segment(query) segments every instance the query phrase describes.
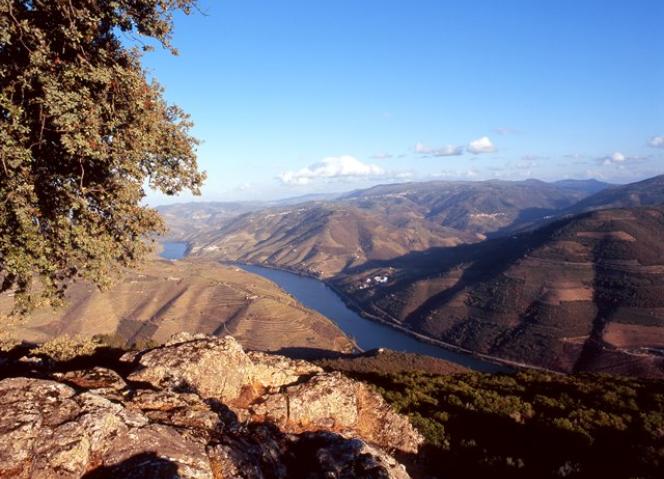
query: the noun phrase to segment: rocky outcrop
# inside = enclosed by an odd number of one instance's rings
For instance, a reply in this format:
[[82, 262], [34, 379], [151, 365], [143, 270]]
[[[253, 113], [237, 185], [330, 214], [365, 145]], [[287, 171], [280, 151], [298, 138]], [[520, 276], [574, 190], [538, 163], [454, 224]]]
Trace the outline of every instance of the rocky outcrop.
[[380, 396], [363, 384], [336, 374], [329, 374], [309, 363], [261, 353], [246, 353], [234, 339], [182, 335], [162, 347], [125, 356], [117, 371], [100, 367], [40, 373], [42, 378], [17, 377], [0, 380], [0, 477], [37, 478], [123, 477], [128, 478], [316, 478], [408, 478], [407, 471], [387, 451], [416, 452], [421, 438], [405, 418], [392, 411]]
[[0, 422], [0, 477], [35, 478], [78, 478], [100, 466], [117, 465], [141, 454], [154, 454], [169, 461], [183, 477], [198, 478], [211, 478], [206, 450], [206, 442], [178, 430], [174, 427], [151, 422], [140, 410], [131, 409], [90, 392], [77, 393], [73, 388], [54, 381], [23, 378], [13, 378], [0, 381], [0, 408], [2, 415]]
[[128, 376], [130, 380], [146, 382], [160, 389], [193, 391], [206, 399], [224, 402], [242, 421], [268, 421], [276, 424], [284, 431], [295, 433], [323, 430], [333, 431], [348, 437], [359, 436], [381, 446], [411, 453], [416, 451], [422, 438], [404, 417], [397, 414], [387, 405], [381, 396], [362, 383], [351, 380], [338, 373], [326, 373], [320, 368], [304, 361], [296, 361], [280, 356], [258, 353], [245, 353], [242, 348], [233, 338], [195, 337], [183, 336], [161, 348], [157, 348], [135, 358], [137, 370]]

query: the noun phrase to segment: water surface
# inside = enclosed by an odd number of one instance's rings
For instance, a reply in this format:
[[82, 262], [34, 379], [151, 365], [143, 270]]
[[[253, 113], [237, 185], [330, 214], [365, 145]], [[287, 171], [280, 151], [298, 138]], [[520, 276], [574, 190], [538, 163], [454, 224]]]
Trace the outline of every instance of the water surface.
[[165, 241], [161, 243], [163, 248], [159, 255], [165, 259], [173, 260], [177, 260], [183, 258], [186, 254], [189, 246], [187, 242], [169, 241]]
[[479, 371], [490, 372], [505, 371], [507, 368], [479, 359], [470, 355], [456, 352], [423, 342], [395, 328], [364, 318], [349, 308], [334, 291], [321, 281], [311, 278], [301, 276], [290, 272], [252, 265], [237, 265], [246, 271], [260, 275], [274, 282], [308, 308], [315, 310], [333, 321], [364, 350], [369, 350], [383, 347], [398, 351], [408, 352], [427, 355], [443, 359]]
[[[364, 318], [349, 308], [334, 291], [321, 281], [311, 278], [305, 277], [286, 271], [251, 265], [238, 265], [244, 270], [264, 277], [274, 282], [297, 299], [303, 305], [320, 313], [333, 321], [364, 350], [369, 350], [383, 347], [398, 351], [427, 355], [446, 360], [478, 371], [489, 372], [505, 371], [507, 368], [464, 354], [423, 342], [395, 328]], [[177, 260], [186, 256], [189, 244], [185, 242], [164, 241], [160, 257], [171, 260]]]

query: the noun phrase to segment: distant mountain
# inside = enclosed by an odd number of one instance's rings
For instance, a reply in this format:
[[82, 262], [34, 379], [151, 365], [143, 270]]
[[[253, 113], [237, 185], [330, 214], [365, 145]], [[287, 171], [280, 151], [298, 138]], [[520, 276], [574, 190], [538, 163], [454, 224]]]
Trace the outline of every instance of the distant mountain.
[[[434, 248], [386, 261], [372, 261], [338, 276], [333, 283], [351, 297], [368, 313], [391, 319], [418, 332], [467, 349], [526, 363], [564, 371], [593, 370], [640, 374], [664, 377], [664, 222], [664, 207], [602, 210], [567, 218], [528, 233], [448, 248]], [[386, 283], [378, 284], [372, 278], [387, 277]]]
[[594, 194], [612, 186], [611, 184], [593, 179], [580, 180], [570, 179], [554, 181], [553, 184], [558, 187], [578, 191], [588, 195]]
[[342, 194], [338, 193], [312, 193], [314, 194], [309, 194], [285, 198], [268, 202], [268, 206], [286, 206], [299, 204], [308, 202], [321, 201], [332, 201], [338, 198]]
[[378, 186], [364, 190], [357, 191], [340, 197], [340, 201], [352, 202], [361, 207], [369, 209], [375, 204], [408, 206], [432, 223], [469, 232], [484, 234], [496, 232], [508, 227], [550, 215], [574, 204], [589, 195], [583, 188], [563, 187], [537, 180], [515, 181], [492, 181], [439, 181]]
[[166, 222], [168, 227], [166, 237], [171, 239], [186, 240], [203, 231], [220, 228], [228, 220], [241, 214], [265, 208], [267, 204], [260, 202], [190, 202], [159, 206], [156, 208]]
[[625, 185], [609, 187], [599, 192], [580, 201], [567, 210], [571, 213], [576, 213], [600, 209], [659, 205], [664, 204], [664, 175], [661, 175], [638, 182]]
[[432, 182], [383, 185], [342, 195], [333, 201], [316, 201], [278, 208], [267, 208], [224, 219], [217, 228], [187, 229], [197, 233], [188, 235], [193, 245], [192, 254], [200, 256], [211, 256], [227, 260], [266, 264], [292, 269], [328, 278], [346, 269], [374, 259], [388, 259], [438, 246], [450, 246], [481, 241], [490, 233], [500, 233], [504, 229], [555, 214], [587, 196], [582, 188], [561, 187], [536, 180], [518, 182], [496, 181], [474, 182]]
[[362, 264], [368, 260], [393, 258], [417, 250], [423, 250], [436, 246], [449, 246], [481, 240], [477, 235], [433, 224], [407, 208], [403, 209], [381, 206], [362, 208], [348, 203], [336, 202], [332, 203], [307, 203], [287, 208], [273, 208], [245, 214], [228, 221], [219, 229], [206, 231], [192, 237], [192, 255], [277, 266], [323, 277], [330, 277], [346, 268]]

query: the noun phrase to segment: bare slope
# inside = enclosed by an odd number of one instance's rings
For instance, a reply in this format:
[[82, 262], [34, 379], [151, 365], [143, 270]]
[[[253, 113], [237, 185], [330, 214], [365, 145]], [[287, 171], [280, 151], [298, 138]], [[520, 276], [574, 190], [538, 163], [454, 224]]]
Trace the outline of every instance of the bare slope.
[[387, 259], [440, 246], [450, 246], [481, 241], [489, 234], [556, 213], [588, 195], [589, 185], [567, 184], [559, 186], [534, 180], [519, 182], [492, 181], [478, 182], [426, 182], [378, 186], [344, 195], [333, 201], [312, 202], [286, 207], [264, 209], [228, 219], [216, 228], [207, 228], [187, 237], [193, 245], [192, 254], [200, 256], [208, 256], [227, 260], [266, 264], [300, 271], [326, 278], [370, 260]]
[[[370, 262], [339, 277], [335, 283], [373, 314], [391, 317], [413, 329], [439, 339], [476, 351], [559, 370], [605, 370], [664, 376], [661, 356], [664, 347], [664, 211], [661, 207], [597, 211], [566, 219], [529, 233], [450, 248], [436, 248], [387, 261]], [[390, 278], [384, 285], [366, 281], [377, 276]]]
[[[278, 350], [285, 347], [312, 348], [341, 351], [350, 350], [351, 342], [330, 320], [303, 306], [268, 280], [240, 270], [206, 262], [153, 260], [141, 272], [130, 272], [112, 289], [103, 293], [86, 284], [77, 284], [69, 290], [66, 308], [55, 312], [48, 310], [38, 311], [15, 328], [14, 335], [26, 340], [39, 342], [61, 334], [76, 335], [117, 334], [130, 342], [142, 339], [151, 339], [161, 342], [177, 332], [185, 331], [219, 335], [232, 334], [247, 348], [262, 350]], [[0, 294], [0, 311], [8, 311], [11, 307], [11, 297]]]
[[552, 214], [575, 203], [589, 194], [586, 185], [565, 183], [558, 185], [537, 180], [515, 181], [439, 181], [378, 186], [352, 193], [342, 198], [367, 208], [376, 205], [408, 205], [432, 223], [469, 232], [484, 234], [497, 232], [505, 228]]
[[479, 240], [477, 236], [430, 223], [408, 210], [398, 211], [394, 208], [376, 207], [368, 209], [346, 204], [326, 203], [310, 203], [287, 208], [270, 209], [239, 216], [218, 230], [197, 235], [192, 239], [194, 256], [213, 257], [228, 260], [265, 264], [288, 268], [324, 277], [329, 277], [348, 267], [358, 265], [372, 259], [386, 259], [399, 256], [414, 250], [422, 250], [436, 246], [448, 246]]

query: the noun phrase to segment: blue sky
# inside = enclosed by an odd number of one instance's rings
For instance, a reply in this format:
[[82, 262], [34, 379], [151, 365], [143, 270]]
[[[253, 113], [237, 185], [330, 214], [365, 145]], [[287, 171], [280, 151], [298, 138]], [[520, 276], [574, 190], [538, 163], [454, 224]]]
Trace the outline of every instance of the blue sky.
[[[202, 200], [242, 200], [269, 199], [318, 192], [343, 191], [385, 182], [436, 179], [552, 179], [593, 177], [621, 183], [664, 172], [664, 2], [660, 0], [453, 1], [426, 0], [201, 0], [201, 13], [177, 16], [174, 43], [181, 53], [176, 58], [161, 50], [145, 55], [144, 65], [166, 87], [165, 97], [190, 113], [195, 124], [194, 134], [204, 142], [199, 148], [199, 161], [209, 175]], [[174, 201], [151, 192], [147, 200], [152, 204]], [[185, 194], [176, 201], [190, 200]]]

